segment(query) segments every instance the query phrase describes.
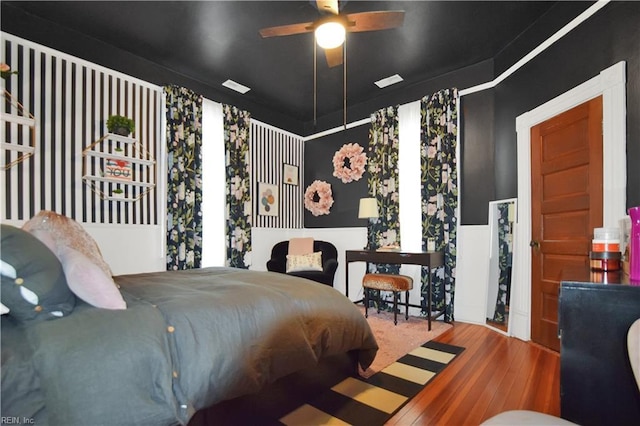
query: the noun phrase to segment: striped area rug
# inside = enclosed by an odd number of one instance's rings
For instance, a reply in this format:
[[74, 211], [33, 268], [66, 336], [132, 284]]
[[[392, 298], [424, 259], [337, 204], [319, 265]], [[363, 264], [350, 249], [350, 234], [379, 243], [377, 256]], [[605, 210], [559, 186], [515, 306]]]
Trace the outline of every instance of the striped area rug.
[[435, 376], [446, 368], [465, 348], [430, 341], [415, 349], [377, 373], [367, 379], [348, 377], [311, 400], [279, 419], [281, 423], [289, 426], [330, 425], [382, 425], [403, 406], [423, 389]]

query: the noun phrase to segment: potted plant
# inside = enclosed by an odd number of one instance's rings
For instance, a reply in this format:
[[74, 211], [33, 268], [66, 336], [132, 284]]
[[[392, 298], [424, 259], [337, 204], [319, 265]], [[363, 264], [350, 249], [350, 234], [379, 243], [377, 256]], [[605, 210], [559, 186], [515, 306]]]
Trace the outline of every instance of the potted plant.
[[18, 75], [18, 71], [11, 71], [11, 70], [10, 66], [4, 63], [0, 63], [0, 77], [6, 80], [12, 75], [14, 74]]
[[123, 136], [127, 136], [132, 133], [135, 129], [135, 124], [133, 120], [127, 117], [119, 115], [111, 115], [108, 119], [106, 125], [109, 132], [112, 133]]
[[119, 188], [116, 188], [111, 191], [111, 196], [114, 198], [124, 198], [124, 193], [123, 189]]

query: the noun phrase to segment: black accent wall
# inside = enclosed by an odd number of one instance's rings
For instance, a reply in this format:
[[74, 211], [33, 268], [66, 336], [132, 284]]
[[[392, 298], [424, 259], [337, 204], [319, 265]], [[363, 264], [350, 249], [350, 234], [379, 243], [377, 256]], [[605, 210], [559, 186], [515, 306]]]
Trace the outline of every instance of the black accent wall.
[[[623, 2], [613, 1], [531, 61], [495, 88], [495, 199], [517, 197], [516, 134], [515, 121], [516, 117], [562, 94], [599, 74], [603, 70], [621, 61], [626, 61], [627, 81], [627, 207], [640, 205], [640, 174], [637, 166], [640, 162], [640, 2]], [[567, 6], [560, 2], [557, 7]], [[503, 59], [499, 56], [496, 63]]]
[[[493, 105], [492, 96], [487, 96], [486, 91], [472, 97], [475, 102], [467, 102], [465, 118], [461, 125], [462, 143], [461, 147], [462, 159], [461, 182], [464, 188], [468, 182], [473, 189], [461, 193], [463, 206], [467, 201], [473, 205], [485, 205], [480, 209], [467, 209], [462, 211], [477, 214], [471, 218], [487, 224], [488, 207], [486, 203], [492, 199], [493, 193], [493, 179], [487, 181], [487, 170], [492, 177], [493, 163], [493, 149], [487, 149], [487, 145], [493, 145], [492, 132]], [[403, 92], [394, 92], [393, 96], [377, 99], [373, 102], [358, 105], [353, 111], [361, 118], [369, 116], [380, 108], [419, 100], [444, 88], [464, 88], [480, 84], [493, 79], [493, 61], [485, 61], [474, 66], [461, 69], [411, 87]], [[333, 168], [331, 160], [335, 151], [343, 145], [340, 141], [350, 140], [351, 133], [360, 128], [368, 145], [369, 124], [353, 129], [305, 142], [305, 187], [320, 176], [329, 176], [340, 185], [335, 185], [331, 180], [333, 191], [342, 191], [342, 182], [332, 177]], [[338, 227], [365, 226], [367, 221], [357, 219], [358, 199], [367, 196], [367, 188], [366, 184], [351, 188], [347, 192], [352, 199], [338, 203], [328, 216], [315, 218], [305, 210], [305, 227]], [[381, 104], [385, 99], [399, 102], [395, 103]], [[365, 114], [366, 107], [371, 109]], [[466, 164], [471, 164], [467, 169]]]
[[461, 138], [460, 154], [461, 158], [460, 185], [461, 222], [463, 225], [470, 224], [488, 224], [488, 201], [496, 199], [495, 194], [495, 167], [493, 126], [494, 118], [494, 94], [492, 89], [467, 95], [462, 97], [460, 102]]
[[[493, 131], [493, 91], [485, 91], [463, 98], [460, 130], [461, 134], [461, 171], [460, 186], [464, 189], [461, 193], [462, 215], [463, 223], [488, 223], [488, 202], [494, 198], [493, 172], [494, 168]], [[369, 116], [379, 109], [388, 106], [417, 101], [444, 88], [467, 88], [493, 80], [493, 61], [490, 60], [452, 72], [414, 86], [403, 92], [396, 92], [393, 96], [378, 99], [374, 102], [358, 105], [354, 110], [360, 116]], [[305, 185], [308, 186], [316, 176], [330, 176], [333, 171], [331, 160], [333, 154], [342, 144], [336, 146], [337, 141], [341, 140], [339, 134], [334, 134], [305, 142]], [[348, 221], [347, 218], [357, 218], [358, 200], [340, 206], [340, 216], [332, 210], [331, 214], [321, 219], [315, 218], [305, 211], [305, 227], [333, 227], [366, 226], [365, 220]], [[355, 194], [357, 198], [366, 197], [367, 189], [366, 184]], [[370, 130], [370, 125], [362, 125], [363, 130]], [[381, 104], [386, 99], [397, 102]], [[365, 108], [371, 109], [365, 114]], [[353, 210], [341, 211], [349, 208]]]
[[315, 180], [322, 180], [331, 184], [334, 202], [329, 215], [325, 215], [314, 217], [308, 210], [304, 209], [304, 226], [308, 228], [359, 227], [367, 225], [366, 219], [358, 219], [359, 198], [367, 197], [367, 173], [358, 181], [344, 183], [333, 175], [333, 155], [346, 143], [358, 143], [367, 152], [369, 141], [370, 125], [363, 125], [311, 141], [305, 142], [304, 162], [305, 166], [304, 173], [304, 190]]
[[[640, 205], [640, 174], [637, 170], [640, 163], [640, 23], [640, 2], [625, 2], [613, 1], [494, 88], [461, 97], [461, 131], [460, 192], [462, 225], [482, 225], [488, 223], [488, 202], [492, 200], [517, 197], [517, 184], [518, 180], [516, 118], [596, 76], [603, 70], [621, 61], [626, 61], [627, 77], [627, 207]], [[493, 80], [543, 41], [539, 28], [546, 26], [559, 30], [567, 17], [576, 16], [590, 6], [591, 2], [558, 2], [550, 11], [493, 60], [445, 75], [414, 88], [415, 90], [395, 94], [386, 105], [359, 105], [352, 111], [362, 113], [361, 109], [369, 106], [372, 111], [385, 106], [410, 102], [443, 88], [452, 87], [462, 89]], [[314, 162], [305, 152], [305, 163], [308, 173], [322, 174], [325, 164]], [[325, 138], [307, 142], [307, 147], [324, 142]], [[348, 226], [331, 223], [325, 226]], [[358, 215], [356, 207], [350, 216]], [[305, 215], [305, 227], [309, 225]]]
[[[492, 90], [462, 97], [462, 108], [460, 180], [462, 225], [479, 225], [487, 223], [488, 202], [494, 199], [517, 197], [517, 158], [515, 118], [597, 75], [603, 70], [620, 61], [627, 62], [627, 207], [640, 205], [640, 173], [636, 172], [640, 159], [640, 21], [640, 2], [613, 1]], [[228, 102], [224, 93], [110, 46], [3, 5], [2, 10], [2, 30], [158, 85], [170, 83], [186, 86], [216, 102]], [[534, 26], [523, 30], [522, 35], [493, 59], [416, 85], [390, 90], [381, 90], [379, 98], [365, 104], [351, 105], [348, 111], [348, 122], [360, 120], [380, 108], [414, 101], [443, 88], [452, 87], [462, 89], [490, 81], [512, 65], [544, 40], [542, 28], [560, 29], [564, 18], [577, 16], [594, 2], [561, 2], [556, 3]], [[305, 227], [364, 226], [357, 218], [357, 199], [367, 194], [364, 180], [343, 192], [339, 189], [335, 195], [336, 203], [330, 216], [317, 218], [305, 216]], [[317, 176], [333, 179], [331, 162], [319, 159], [332, 155], [341, 144], [354, 138], [349, 131], [343, 136], [331, 135], [305, 142], [305, 187]], [[302, 136], [334, 127], [342, 121], [342, 117], [321, 117], [315, 124], [305, 123], [248, 104], [237, 106], [250, 112], [253, 118]], [[349, 200], [348, 204], [338, 203], [339, 198]], [[365, 132], [361, 127], [352, 132]]]

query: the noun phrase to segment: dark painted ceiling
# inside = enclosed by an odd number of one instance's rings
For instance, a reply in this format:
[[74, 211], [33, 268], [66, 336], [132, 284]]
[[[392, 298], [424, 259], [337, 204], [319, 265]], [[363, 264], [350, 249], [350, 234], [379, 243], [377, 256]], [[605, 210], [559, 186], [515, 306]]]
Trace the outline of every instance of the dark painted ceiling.
[[[250, 87], [251, 91], [241, 96], [244, 104], [251, 103], [274, 110], [301, 122], [312, 122], [314, 114], [313, 91], [313, 36], [309, 34], [263, 39], [258, 32], [261, 28], [316, 20], [321, 16], [313, 1], [171, 1], [115, 2], [83, 1], [2, 2], [4, 6], [14, 7], [115, 46], [235, 97], [235, 93], [221, 86], [227, 78]], [[407, 85], [414, 84], [494, 57], [553, 6], [554, 2], [524, 1], [355, 1], [341, 2], [341, 13], [381, 10], [402, 10], [406, 12], [403, 26], [397, 29], [347, 34], [347, 97], [350, 105], [361, 103]], [[343, 106], [342, 87], [343, 67], [327, 68], [322, 51], [318, 49], [317, 83], [318, 91], [318, 117], [341, 111]], [[373, 82], [397, 73], [405, 79], [403, 83], [383, 89], [377, 88]]]

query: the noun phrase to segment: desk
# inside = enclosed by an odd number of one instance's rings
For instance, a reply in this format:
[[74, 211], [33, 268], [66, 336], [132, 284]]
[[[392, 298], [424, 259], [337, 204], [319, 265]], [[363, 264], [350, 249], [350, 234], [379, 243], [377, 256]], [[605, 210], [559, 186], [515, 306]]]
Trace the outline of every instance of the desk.
[[[431, 272], [432, 268], [444, 265], [444, 257], [442, 252], [406, 252], [386, 251], [364, 250], [346, 250], [345, 255], [346, 263], [345, 267], [346, 273], [346, 285], [345, 296], [349, 296], [349, 262], [363, 261], [369, 263], [396, 264], [407, 264], [420, 265], [428, 268], [429, 272], [428, 277], [428, 298], [427, 307], [428, 329], [430, 332], [432, 316], [431, 314], [432, 294]], [[409, 306], [421, 308], [423, 306], [411, 304]]]

